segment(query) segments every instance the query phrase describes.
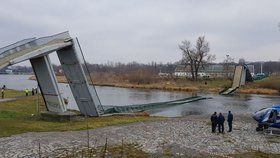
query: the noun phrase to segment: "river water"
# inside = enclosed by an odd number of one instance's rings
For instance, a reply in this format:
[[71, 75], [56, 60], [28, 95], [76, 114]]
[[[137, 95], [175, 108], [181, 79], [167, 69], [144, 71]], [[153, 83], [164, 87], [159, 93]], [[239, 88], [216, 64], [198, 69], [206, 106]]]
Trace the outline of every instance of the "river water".
[[[151, 115], [160, 116], [175, 117], [184, 116], [192, 114], [209, 114], [209, 115], [215, 111], [225, 113], [230, 109], [233, 113], [246, 114], [251, 114], [256, 111], [262, 108], [271, 106], [276, 104], [280, 104], [280, 96], [262, 95], [247, 95], [243, 94], [241, 95], [223, 96], [216, 94], [199, 94], [199, 95], [208, 97], [212, 97], [212, 99], [183, 104], [170, 107], [162, 108], [157, 109], [150, 111]], [[133, 89], [125, 88], [107, 87], [101, 86], [96, 86], [96, 89], [103, 106], [110, 105], [123, 105], [140, 104], [173, 100], [179, 99], [192, 96], [190, 93], [182, 92], [173, 92], [158, 90]], [[5, 84], [9, 89], [22, 90], [28, 88], [30, 89], [37, 86], [37, 82], [29, 80], [30, 75], [0, 75], [0, 86]], [[78, 109], [75, 101], [70, 91], [68, 84], [60, 83], [59, 86], [60, 91], [63, 97], [69, 99], [69, 105], [67, 105], [69, 109]]]

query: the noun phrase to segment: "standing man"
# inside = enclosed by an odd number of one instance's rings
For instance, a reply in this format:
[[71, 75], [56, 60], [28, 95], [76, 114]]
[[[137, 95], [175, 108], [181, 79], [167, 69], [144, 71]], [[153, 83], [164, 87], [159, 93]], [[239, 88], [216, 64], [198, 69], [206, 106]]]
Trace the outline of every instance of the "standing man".
[[215, 111], [214, 114], [211, 115], [211, 119], [212, 129], [212, 133], [215, 133], [217, 124], [217, 118], [218, 120], [217, 115], [217, 114]]
[[3, 100], [5, 97], [5, 89], [2, 89], [1, 92], [1, 96]]
[[27, 97], [29, 93], [29, 90], [26, 88], [25, 93]]
[[32, 88], [32, 97], [35, 93], [35, 90], [36, 89]]
[[221, 114], [223, 113], [219, 113], [218, 120], [218, 127], [219, 133], [224, 133], [224, 123], [225, 119], [223, 115]]
[[228, 132], [232, 132], [232, 127], [233, 115], [230, 110], [229, 112], [228, 110], [228, 119], [227, 117], [228, 127], [229, 128]]

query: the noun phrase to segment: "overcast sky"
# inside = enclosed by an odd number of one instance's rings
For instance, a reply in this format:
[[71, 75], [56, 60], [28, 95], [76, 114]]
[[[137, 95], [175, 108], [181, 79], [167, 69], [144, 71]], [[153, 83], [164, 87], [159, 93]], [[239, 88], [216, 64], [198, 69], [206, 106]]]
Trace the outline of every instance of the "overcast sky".
[[1, 0], [0, 11], [0, 47], [13, 43], [24, 38], [45, 36], [54, 34], [68, 30], [72, 36], [78, 36], [87, 60], [92, 63], [104, 63], [108, 61], [121, 62], [126, 62], [135, 61], [145, 63], [153, 61], [162, 62], [173, 62], [177, 61], [182, 57], [177, 45], [183, 40], [188, 40], [195, 42], [198, 36], [204, 35], [210, 44], [210, 53], [215, 54], [217, 58], [216, 62], [223, 61], [227, 53], [236, 60], [243, 58], [250, 61], [280, 60], [280, 32], [278, 26], [280, 19], [280, 0], [274, 0], [174, 0], [71, 0]]

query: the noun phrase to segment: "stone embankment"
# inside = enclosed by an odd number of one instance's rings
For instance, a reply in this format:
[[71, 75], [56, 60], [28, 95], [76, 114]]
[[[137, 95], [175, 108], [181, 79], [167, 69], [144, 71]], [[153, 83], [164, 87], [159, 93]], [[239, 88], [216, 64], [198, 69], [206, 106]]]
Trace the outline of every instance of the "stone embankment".
[[[176, 154], [181, 155], [187, 153], [193, 155], [196, 153], [203, 153], [209, 155], [220, 155], [221, 157], [232, 154], [253, 151], [259, 151], [267, 153], [280, 153], [280, 137], [262, 133], [258, 133], [255, 131], [256, 123], [249, 118], [250, 117], [241, 116], [234, 121], [232, 134], [226, 132], [223, 134], [215, 133], [211, 133], [210, 124], [207, 116], [190, 116], [182, 118], [170, 118], [165, 120], [153, 122], [142, 122], [119, 126], [111, 126], [97, 129], [89, 130], [89, 142], [91, 147], [101, 146], [105, 144], [106, 137], [108, 140], [108, 145], [121, 144], [122, 140], [128, 143], [136, 143], [142, 146], [142, 149], [147, 152], [152, 153], [161, 152], [163, 146], [168, 147]], [[87, 146], [88, 138], [87, 131], [73, 131], [69, 132], [54, 132], [28, 133], [17, 135], [10, 137], [0, 138], [0, 157], [23, 157], [29, 155], [29, 157], [38, 157], [38, 152], [39, 150], [41, 155], [49, 156], [61, 149], [80, 147]]]

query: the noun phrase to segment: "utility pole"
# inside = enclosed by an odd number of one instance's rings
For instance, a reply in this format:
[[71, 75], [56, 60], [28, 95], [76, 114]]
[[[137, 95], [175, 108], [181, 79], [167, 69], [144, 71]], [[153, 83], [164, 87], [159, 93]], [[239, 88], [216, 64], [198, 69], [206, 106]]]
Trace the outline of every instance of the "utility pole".
[[263, 62], [261, 62], [261, 74], [263, 74]]
[[229, 55], [227, 53], [226, 58], [226, 77], [229, 78]]

